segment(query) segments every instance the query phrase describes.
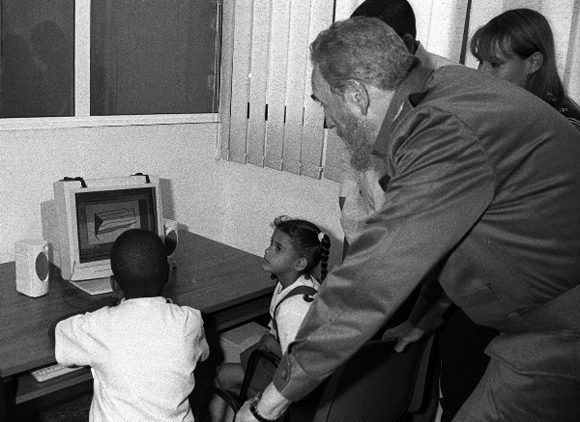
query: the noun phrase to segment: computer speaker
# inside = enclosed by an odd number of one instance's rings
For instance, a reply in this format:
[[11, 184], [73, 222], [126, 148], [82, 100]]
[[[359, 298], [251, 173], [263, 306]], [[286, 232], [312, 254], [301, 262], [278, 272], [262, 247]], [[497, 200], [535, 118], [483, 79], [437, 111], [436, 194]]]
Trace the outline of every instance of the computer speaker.
[[16, 288], [18, 292], [31, 297], [39, 297], [48, 293], [49, 285], [49, 274], [48, 243], [40, 239], [25, 239], [15, 242], [15, 249], [16, 271]]
[[165, 236], [164, 239], [164, 243], [166, 254], [169, 258], [173, 256], [177, 247], [178, 241], [178, 222], [174, 220], [164, 219], [164, 232]]

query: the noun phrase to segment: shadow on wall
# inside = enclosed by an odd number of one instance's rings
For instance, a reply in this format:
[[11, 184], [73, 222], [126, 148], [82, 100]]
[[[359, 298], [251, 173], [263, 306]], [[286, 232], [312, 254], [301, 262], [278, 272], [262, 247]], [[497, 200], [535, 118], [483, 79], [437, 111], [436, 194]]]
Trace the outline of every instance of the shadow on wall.
[[163, 213], [163, 217], [170, 219], [175, 220], [175, 206], [173, 190], [173, 182], [169, 179], [159, 178], [159, 186], [161, 190], [162, 203]]

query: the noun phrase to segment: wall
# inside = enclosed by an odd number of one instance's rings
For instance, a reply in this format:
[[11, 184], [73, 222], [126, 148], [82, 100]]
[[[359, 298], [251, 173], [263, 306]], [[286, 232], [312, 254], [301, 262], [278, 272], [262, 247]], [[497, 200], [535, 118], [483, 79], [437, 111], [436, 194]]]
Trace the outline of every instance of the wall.
[[227, 217], [224, 221], [224, 242], [261, 256], [269, 244], [272, 233], [270, 225], [276, 216], [283, 215], [307, 219], [315, 223], [331, 237], [331, 249], [330, 266], [340, 261], [343, 234], [339, 224], [340, 213], [338, 203], [338, 183], [327, 180], [319, 180], [270, 169], [228, 162], [223, 162], [226, 182], [224, 213]]
[[[176, 126], [148, 126], [58, 129], [23, 131], [0, 131], [0, 138], [4, 163], [0, 171], [0, 178], [8, 183], [3, 184], [0, 237], [2, 241], [0, 255], [2, 261], [12, 260], [14, 241], [21, 238], [41, 236], [40, 203], [52, 198], [52, 183], [64, 176], [80, 176], [88, 178], [124, 176], [139, 172], [155, 174], [162, 178], [171, 180], [171, 191], [166, 193], [164, 200], [169, 212], [167, 216], [181, 218], [189, 225], [204, 232], [209, 237], [219, 237], [221, 233], [222, 204], [220, 195], [213, 195], [212, 190], [222, 192], [224, 179], [219, 173], [215, 160], [216, 125], [180, 125]], [[202, 214], [207, 221], [204, 225], [194, 215]]]
[[14, 243], [21, 238], [41, 237], [40, 203], [52, 198], [52, 183], [64, 176], [82, 176], [86, 178], [123, 176], [139, 172], [154, 174], [168, 181], [164, 196], [165, 216], [175, 218], [191, 231], [261, 256], [271, 234], [270, 224], [274, 217], [281, 214], [311, 218], [325, 227], [336, 238], [342, 237], [339, 226], [337, 200], [338, 186], [333, 182], [316, 180], [252, 166], [217, 160], [217, 124], [193, 124], [189, 125], [173, 125], [0, 131], [0, 178], [3, 182], [0, 194], [0, 263], [14, 260]]

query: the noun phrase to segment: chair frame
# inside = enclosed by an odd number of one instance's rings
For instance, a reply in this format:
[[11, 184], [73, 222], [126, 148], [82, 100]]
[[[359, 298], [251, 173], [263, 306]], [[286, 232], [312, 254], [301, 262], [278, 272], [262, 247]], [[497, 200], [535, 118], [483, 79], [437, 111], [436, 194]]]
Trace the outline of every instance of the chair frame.
[[204, 394], [204, 407], [200, 416], [200, 422], [208, 422], [209, 405], [211, 396], [216, 395], [223, 399], [226, 403], [234, 412], [238, 412], [242, 405], [247, 400], [253, 378], [259, 362], [263, 359], [271, 363], [275, 366], [279, 365], [280, 359], [277, 355], [270, 351], [261, 349], [255, 349], [249, 356], [247, 366], [241, 388], [239, 393], [229, 391], [213, 386], [209, 388]]
[[[292, 422], [350, 422], [347, 418], [338, 421], [332, 412], [334, 407], [341, 399], [341, 394], [350, 394], [355, 387], [342, 384], [360, 363], [358, 358], [374, 350], [382, 351], [389, 350], [384, 355], [385, 359], [377, 362], [377, 367], [384, 364], [393, 366], [393, 362], [388, 363], [387, 359], [396, 362], [399, 355], [394, 349], [393, 341], [374, 340], [365, 344], [344, 364], [332, 375], [326, 381], [326, 385], [322, 387], [322, 395], [315, 409], [311, 413], [307, 412], [301, 414], [314, 414], [312, 421], [298, 420], [292, 406], [299, 406], [301, 402], [292, 404], [290, 410], [280, 420]], [[371, 422], [390, 422], [410, 420], [410, 415], [421, 413], [428, 404], [428, 395], [431, 386], [438, 378], [438, 354], [435, 345], [436, 334], [430, 334], [417, 342], [407, 347], [416, 349], [417, 358], [414, 367], [414, 371], [409, 394], [405, 396], [404, 403], [399, 403], [400, 412], [391, 419], [386, 420], [381, 418], [381, 420], [369, 419], [362, 415], [360, 421]], [[250, 354], [241, 389], [238, 394], [215, 387], [212, 387], [206, 391], [203, 403], [208, 404], [212, 395], [216, 395], [222, 398], [233, 411], [237, 412], [248, 398], [251, 384], [257, 365], [261, 359], [265, 359], [277, 367], [281, 358], [273, 353], [266, 350], [256, 349]], [[200, 422], [207, 422], [209, 406], [205, 406], [200, 417]], [[389, 397], [385, 397], [385, 404], [389, 406]], [[400, 377], [401, 373], [392, 373], [396, 377]], [[360, 382], [366, 382], [363, 377]]]
[[[435, 344], [436, 334], [430, 334], [412, 346], [418, 349], [413, 378], [410, 387], [410, 393], [405, 398], [405, 403], [398, 403], [399, 412], [388, 420], [381, 416], [379, 420], [367, 415], [359, 415], [361, 421], [370, 422], [390, 422], [410, 420], [412, 415], [422, 413], [430, 403], [428, 399], [432, 384], [438, 380], [438, 353]], [[357, 368], [360, 363], [360, 357], [364, 358], [366, 354], [374, 350], [381, 351], [388, 349], [394, 351], [385, 355], [385, 361], [377, 361], [377, 367], [384, 364], [393, 367], [393, 363], [389, 364], [386, 360], [391, 359], [396, 363], [399, 354], [393, 350], [394, 343], [380, 340], [376, 340], [367, 343], [348, 361], [335, 372], [329, 379], [313, 418], [311, 422], [348, 422], [348, 415], [341, 419], [333, 411], [333, 406], [340, 405], [341, 400], [349, 400], [342, 396], [351, 398], [348, 405], [354, 405], [351, 395], [356, 393], [357, 386], [352, 384], [366, 383], [365, 376], [350, 385], [343, 385], [345, 381], [352, 380], [352, 374]], [[384, 401], [386, 406], [394, 406], [386, 395]], [[400, 377], [404, 374], [393, 372], [393, 377]], [[421, 420], [433, 420], [434, 416], [428, 415], [428, 419], [424, 418]], [[373, 406], [361, 397], [365, 405]], [[385, 369], [379, 369], [382, 373]]]

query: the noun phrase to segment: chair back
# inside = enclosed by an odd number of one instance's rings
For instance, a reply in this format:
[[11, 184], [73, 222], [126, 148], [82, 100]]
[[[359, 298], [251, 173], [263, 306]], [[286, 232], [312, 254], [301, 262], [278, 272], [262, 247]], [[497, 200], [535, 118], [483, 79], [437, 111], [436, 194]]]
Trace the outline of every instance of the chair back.
[[273, 374], [278, 366], [280, 359], [275, 353], [255, 347], [251, 351], [248, 358], [247, 365], [241, 387], [239, 393], [224, 390], [213, 385], [207, 388], [203, 394], [202, 405], [199, 417], [199, 422], [207, 422], [211, 421], [211, 413], [210, 404], [214, 396], [220, 397], [233, 412], [238, 412], [245, 401], [253, 396], [256, 392], [256, 383], [259, 390], [263, 389], [271, 380]]
[[252, 351], [248, 360], [241, 389], [239, 395], [240, 406], [256, 392], [251, 389], [256, 389], [256, 385], [258, 386], [257, 390], [262, 390], [270, 383], [274, 373], [281, 359], [274, 353], [268, 350], [257, 349]]
[[433, 365], [437, 365], [437, 349], [433, 347], [434, 335], [430, 335], [419, 341], [411, 344], [401, 353], [394, 351], [394, 342], [378, 341], [371, 341], [366, 344], [329, 379], [314, 416], [312, 422], [389, 422], [410, 420], [410, 414], [421, 411], [426, 401], [426, 395], [432, 391], [431, 385], [437, 382], [438, 371], [434, 370]]

